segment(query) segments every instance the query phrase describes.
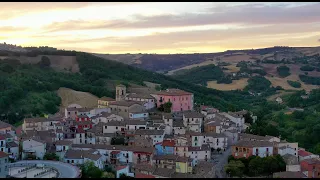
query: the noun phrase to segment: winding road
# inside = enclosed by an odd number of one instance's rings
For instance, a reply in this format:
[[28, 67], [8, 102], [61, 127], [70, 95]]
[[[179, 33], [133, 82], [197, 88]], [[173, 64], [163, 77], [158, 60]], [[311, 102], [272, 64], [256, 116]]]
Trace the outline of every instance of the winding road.
[[216, 164], [215, 165], [215, 172], [216, 178], [226, 178], [227, 176], [224, 170], [224, 166], [228, 163], [228, 156], [231, 155], [231, 149], [229, 146], [220, 156], [219, 155], [217, 159], [218, 163]]
[[39, 164], [43, 164], [46, 166], [48, 166], [54, 168], [59, 171], [59, 177], [57, 178], [78, 178], [80, 175], [80, 169], [77, 167], [67, 163], [65, 163], [58, 161], [40, 160], [22, 160], [24, 161], [19, 161], [14, 163], [10, 163], [9, 166], [23, 166]]

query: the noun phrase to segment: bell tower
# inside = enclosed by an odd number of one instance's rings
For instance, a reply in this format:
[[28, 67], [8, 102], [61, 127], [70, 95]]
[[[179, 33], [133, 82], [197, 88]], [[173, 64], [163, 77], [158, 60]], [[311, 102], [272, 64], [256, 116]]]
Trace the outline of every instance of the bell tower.
[[125, 86], [121, 84], [119, 85], [117, 85], [116, 88], [116, 101], [120, 101], [125, 100], [126, 94], [126, 86]]

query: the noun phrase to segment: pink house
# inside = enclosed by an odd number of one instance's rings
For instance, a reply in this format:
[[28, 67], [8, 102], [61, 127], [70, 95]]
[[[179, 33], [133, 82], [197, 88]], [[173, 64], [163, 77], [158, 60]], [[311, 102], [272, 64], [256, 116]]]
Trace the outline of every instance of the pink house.
[[193, 98], [193, 94], [182, 90], [176, 89], [168, 89], [164, 91], [160, 91], [154, 94], [154, 96], [156, 99], [156, 106], [159, 107], [160, 107], [160, 105], [165, 103], [167, 102], [171, 102], [172, 104], [171, 112], [177, 112], [184, 111], [193, 110], [193, 104], [194, 100]]

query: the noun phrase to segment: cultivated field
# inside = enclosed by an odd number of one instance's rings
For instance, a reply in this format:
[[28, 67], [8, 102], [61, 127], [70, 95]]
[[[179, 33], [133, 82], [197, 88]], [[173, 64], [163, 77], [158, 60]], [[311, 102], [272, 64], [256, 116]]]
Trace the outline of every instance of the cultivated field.
[[[299, 76], [296, 74], [291, 74], [290, 76], [283, 78], [277, 77], [265, 76], [272, 84], [272, 86], [277, 87], [275, 86], [280, 86], [285, 89], [288, 90], [300, 90], [305, 89], [307, 91], [312, 91], [310, 90], [318, 88], [320, 87], [316, 85], [311, 85], [303, 83], [305, 82], [300, 81]], [[301, 84], [301, 88], [295, 88], [291, 86], [287, 83], [287, 80], [296, 81], [300, 82]]]
[[217, 81], [210, 81], [206, 83], [208, 84], [207, 87], [210, 88], [224, 91], [235, 90], [239, 89], [241, 90], [248, 84], [247, 82], [248, 78], [242, 78], [244, 79], [236, 80], [232, 80], [234, 81], [230, 84], [217, 84]]

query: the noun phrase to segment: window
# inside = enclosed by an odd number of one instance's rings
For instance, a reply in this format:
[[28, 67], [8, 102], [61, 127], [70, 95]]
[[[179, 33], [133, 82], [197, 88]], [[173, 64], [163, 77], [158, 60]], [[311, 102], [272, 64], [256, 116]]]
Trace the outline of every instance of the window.
[[125, 109], [125, 112], [127, 112], [127, 109]]
[[175, 101], [175, 97], [173, 100]]
[[116, 128], [117, 129], [118, 129], [117, 125]]
[[107, 129], [107, 126], [105, 126], [105, 129]]
[[73, 159], [71, 163], [74, 163], [74, 161]]
[[70, 115], [70, 112], [67, 113]]
[[186, 97], [186, 100], [188, 100], [188, 97]]

